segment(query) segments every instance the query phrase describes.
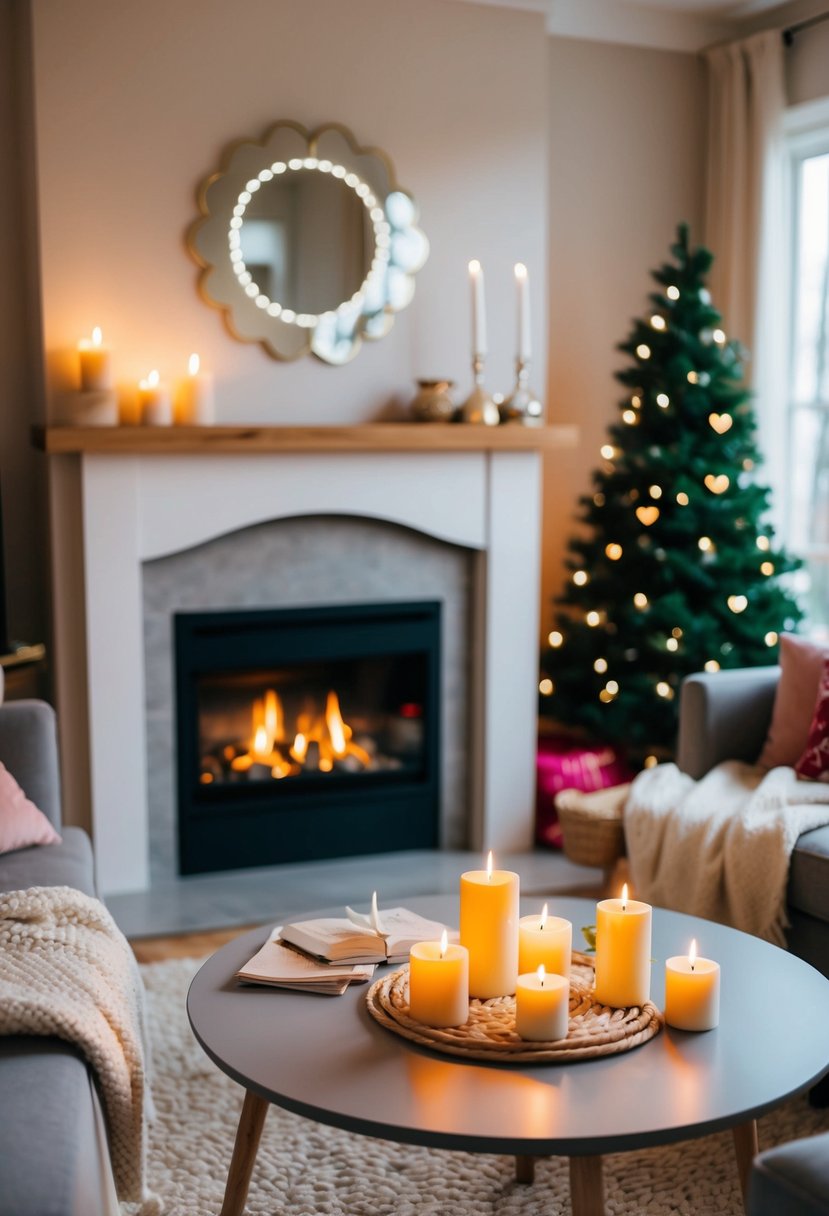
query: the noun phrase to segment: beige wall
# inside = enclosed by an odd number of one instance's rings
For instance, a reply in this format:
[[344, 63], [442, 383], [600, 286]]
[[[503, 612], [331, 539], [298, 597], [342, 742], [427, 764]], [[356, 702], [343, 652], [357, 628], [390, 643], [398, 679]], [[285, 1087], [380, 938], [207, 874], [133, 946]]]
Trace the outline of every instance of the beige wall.
[[698, 238], [701, 221], [703, 179], [704, 81], [702, 64], [696, 56], [564, 39], [549, 39], [550, 178], [549, 339], [549, 414], [552, 421], [575, 422], [582, 428], [582, 446], [566, 467], [550, 470], [546, 479], [542, 627], [551, 620], [550, 598], [561, 584], [563, 544], [572, 532], [577, 496], [587, 491], [608, 424], [616, 418], [621, 389], [612, 376], [625, 359], [614, 347], [627, 336], [631, 320], [643, 311], [652, 282], [648, 271], [665, 259], [678, 222], [687, 221]]
[[[216, 375], [219, 421], [342, 423], [364, 420], [410, 400], [415, 376], [447, 376], [469, 383], [468, 259], [479, 257], [486, 270], [493, 388], [510, 386], [514, 340], [512, 264], [523, 259], [532, 272], [537, 346], [546, 330], [543, 290], [547, 235], [546, 47], [542, 16], [441, 0], [235, 0], [143, 0], [139, 2], [34, 0], [46, 346], [52, 360], [98, 323], [117, 352], [118, 372], [132, 381], [156, 365], [169, 378], [181, 372], [192, 349]], [[417, 281], [416, 299], [384, 341], [365, 346], [352, 364], [336, 370], [307, 358], [294, 364], [276, 364], [259, 346], [236, 343], [196, 293], [196, 267], [184, 248], [184, 233], [196, 214], [195, 191], [231, 140], [258, 136], [279, 117], [312, 126], [339, 120], [360, 140], [388, 151], [403, 186], [416, 196], [433, 252]]]

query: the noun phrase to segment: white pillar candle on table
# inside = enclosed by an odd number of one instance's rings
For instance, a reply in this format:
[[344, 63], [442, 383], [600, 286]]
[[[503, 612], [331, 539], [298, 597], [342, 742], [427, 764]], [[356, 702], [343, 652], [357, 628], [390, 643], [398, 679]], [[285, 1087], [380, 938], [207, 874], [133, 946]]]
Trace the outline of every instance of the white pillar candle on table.
[[198, 354], [192, 354], [189, 361], [187, 377], [179, 384], [176, 396], [175, 421], [177, 425], [211, 425], [215, 420], [213, 376], [200, 370], [200, 359]]
[[689, 1031], [705, 1031], [717, 1027], [719, 1019], [720, 968], [715, 961], [696, 957], [696, 941], [694, 940], [687, 956], [677, 956], [667, 959], [665, 966], [665, 1017], [668, 1024], [677, 1029]]
[[460, 875], [460, 942], [469, 950], [469, 990], [471, 996], [485, 999], [514, 993], [518, 974], [518, 938], [519, 878], [516, 873], [492, 869], [492, 855], [490, 851], [486, 870], [470, 871]]
[[146, 379], [140, 381], [138, 387], [138, 401], [140, 421], [143, 425], [160, 426], [170, 425], [172, 421], [172, 407], [169, 392], [166, 386], [160, 383], [158, 370], [152, 370]]
[[480, 263], [477, 259], [469, 262], [469, 269], [471, 289], [473, 356], [485, 356], [487, 352], [486, 335], [486, 323], [483, 270]]
[[464, 1025], [468, 1019], [469, 1007], [469, 955], [465, 947], [448, 943], [445, 930], [441, 942], [419, 942], [411, 947], [409, 965], [409, 1004], [411, 1017], [425, 1025], [436, 1029]]
[[597, 907], [595, 978], [595, 996], [600, 1003], [617, 1008], [642, 1005], [649, 998], [651, 962], [651, 906], [645, 903], [629, 899], [625, 883], [621, 899], [600, 900]]
[[94, 327], [91, 339], [82, 339], [78, 345], [80, 372], [80, 386], [83, 391], [94, 391], [109, 390], [113, 388], [112, 360], [109, 348], [103, 345], [102, 332], [99, 327]]
[[554, 1041], [566, 1038], [569, 1024], [569, 979], [559, 975], [547, 975], [542, 964], [534, 974], [521, 974], [517, 979], [515, 1017], [517, 1033], [522, 1039], [540, 1041]]
[[519, 976], [535, 972], [539, 965], [543, 965], [547, 974], [557, 974], [569, 978], [571, 965], [572, 943], [572, 923], [562, 918], [549, 916], [545, 902], [540, 915], [523, 916], [519, 922]]
[[527, 267], [522, 263], [517, 263], [514, 268], [517, 294], [518, 338], [518, 358], [523, 362], [527, 362], [531, 356], [529, 285]]

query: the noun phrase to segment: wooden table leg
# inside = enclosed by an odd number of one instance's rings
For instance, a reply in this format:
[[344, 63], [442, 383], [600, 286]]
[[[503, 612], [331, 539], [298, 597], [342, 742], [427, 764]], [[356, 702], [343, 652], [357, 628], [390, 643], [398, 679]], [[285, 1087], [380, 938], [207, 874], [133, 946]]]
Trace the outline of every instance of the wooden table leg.
[[535, 1157], [526, 1155], [516, 1155], [515, 1160], [515, 1172], [516, 1182], [522, 1184], [532, 1184], [535, 1179]]
[[244, 1210], [253, 1168], [269, 1103], [251, 1090], [247, 1090], [245, 1096], [236, 1135], [220, 1216], [241, 1216]]
[[605, 1216], [603, 1174], [603, 1159], [600, 1155], [586, 1157], [570, 1157], [569, 1164], [571, 1203], [573, 1216]]
[[747, 1123], [733, 1127], [733, 1136], [739, 1179], [744, 1205], [747, 1201], [750, 1173], [753, 1160], [759, 1151], [758, 1138], [758, 1132], [756, 1120], [752, 1120]]

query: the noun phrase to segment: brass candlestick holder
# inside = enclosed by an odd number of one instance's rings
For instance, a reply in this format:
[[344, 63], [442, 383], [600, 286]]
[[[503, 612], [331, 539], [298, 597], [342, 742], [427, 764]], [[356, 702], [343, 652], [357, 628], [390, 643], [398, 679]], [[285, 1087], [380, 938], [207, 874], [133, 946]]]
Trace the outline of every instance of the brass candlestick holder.
[[484, 355], [476, 354], [473, 358], [473, 372], [474, 386], [470, 394], [462, 406], [460, 412], [460, 421], [476, 425], [497, 426], [500, 421], [499, 409], [484, 387]]
[[516, 385], [512, 393], [500, 406], [500, 420], [504, 423], [514, 422], [529, 426], [543, 426], [543, 407], [536, 393], [529, 387], [529, 359], [516, 358]]

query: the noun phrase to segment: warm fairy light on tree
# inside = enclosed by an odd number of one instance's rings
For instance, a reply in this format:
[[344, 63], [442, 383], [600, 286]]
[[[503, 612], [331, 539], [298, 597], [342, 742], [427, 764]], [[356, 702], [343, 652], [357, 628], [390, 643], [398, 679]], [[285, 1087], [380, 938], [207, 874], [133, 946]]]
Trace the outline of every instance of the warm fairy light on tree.
[[679, 687], [684, 676], [695, 671], [769, 664], [781, 630], [795, 629], [801, 614], [784, 577], [798, 566], [775, 543], [766, 519], [770, 492], [755, 480], [760, 459], [754, 436], [756, 424], [742, 373], [740, 344], [727, 338], [705, 282], [712, 258], [706, 250], [690, 247], [685, 226], [680, 227], [670, 260], [653, 272], [655, 287], [620, 347], [628, 361], [616, 375], [624, 389], [588, 493], [580, 499], [579, 528], [569, 544], [567, 577], [544, 652], [542, 676], [554, 683], [555, 697], [542, 697], [541, 713], [555, 714], [555, 721], [582, 728], [599, 741], [628, 745], [634, 763], [669, 750], [674, 742]]

